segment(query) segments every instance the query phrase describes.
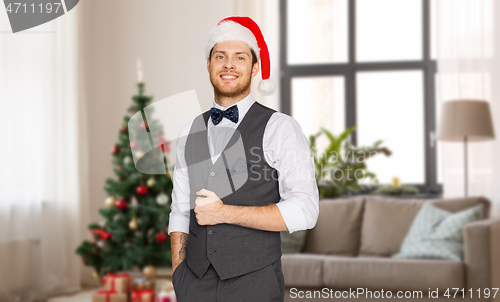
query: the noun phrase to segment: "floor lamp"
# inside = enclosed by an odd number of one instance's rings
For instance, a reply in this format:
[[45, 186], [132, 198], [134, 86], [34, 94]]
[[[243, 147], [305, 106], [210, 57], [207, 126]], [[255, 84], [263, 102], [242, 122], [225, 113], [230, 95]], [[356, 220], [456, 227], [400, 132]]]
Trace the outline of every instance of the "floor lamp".
[[442, 141], [459, 142], [464, 141], [464, 189], [466, 198], [468, 194], [468, 163], [467, 144], [470, 142], [490, 140], [495, 138], [489, 103], [485, 101], [477, 100], [457, 100], [444, 102], [442, 106], [441, 116], [438, 127], [436, 139]]

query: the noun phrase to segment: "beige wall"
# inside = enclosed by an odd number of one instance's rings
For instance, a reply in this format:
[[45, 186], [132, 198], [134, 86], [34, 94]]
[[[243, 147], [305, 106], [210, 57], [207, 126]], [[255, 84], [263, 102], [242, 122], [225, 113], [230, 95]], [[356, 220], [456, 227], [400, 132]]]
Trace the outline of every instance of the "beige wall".
[[[90, 201], [89, 209], [91, 222], [99, 222], [103, 220], [97, 211], [103, 207], [106, 194], [103, 188], [107, 177], [114, 177], [110, 147], [118, 140], [118, 132], [131, 101], [132, 95], [136, 93], [136, 63], [138, 56], [142, 60], [147, 95], [154, 95], [154, 101], [191, 89], [195, 89], [204, 111], [211, 107], [213, 92], [205, 66], [204, 51], [205, 40], [210, 29], [221, 19], [231, 15], [247, 13], [259, 23], [258, 11], [263, 9], [256, 1], [226, 0], [193, 1], [147, 0], [138, 1], [124, 0], [83, 0], [71, 13], [80, 15], [81, 46], [81, 61], [83, 77], [80, 82], [83, 86], [84, 100], [87, 108], [88, 120], [89, 188], [88, 197]], [[260, 100], [277, 109], [277, 97]], [[90, 281], [91, 270], [87, 269], [81, 274], [86, 284]], [[276, 35], [276, 30], [268, 35]], [[279, 44], [275, 39], [272, 45]], [[278, 51], [274, 49], [271, 54]]]

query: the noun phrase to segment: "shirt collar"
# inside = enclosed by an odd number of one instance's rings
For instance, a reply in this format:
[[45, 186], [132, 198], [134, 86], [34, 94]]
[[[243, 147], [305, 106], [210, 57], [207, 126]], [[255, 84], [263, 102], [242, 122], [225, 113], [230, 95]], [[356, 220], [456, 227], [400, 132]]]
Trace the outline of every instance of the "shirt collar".
[[245, 98], [232, 105], [228, 107], [223, 107], [216, 103], [214, 99], [213, 103], [213, 107], [214, 107], [221, 110], [225, 110], [230, 107], [237, 105], [238, 108], [239, 120], [242, 120], [248, 111], [255, 101], [255, 100], [252, 95], [252, 93], [249, 93]]

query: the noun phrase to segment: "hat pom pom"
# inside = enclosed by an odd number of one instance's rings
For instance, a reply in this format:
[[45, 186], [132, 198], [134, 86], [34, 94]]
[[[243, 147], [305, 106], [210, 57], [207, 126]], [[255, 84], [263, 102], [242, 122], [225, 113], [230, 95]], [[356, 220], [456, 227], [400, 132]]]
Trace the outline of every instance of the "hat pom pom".
[[260, 94], [264, 96], [266, 96], [270, 95], [274, 93], [276, 89], [276, 85], [275, 81], [271, 78], [263, 80], [259, 83], [259, 84], [257, 88]]

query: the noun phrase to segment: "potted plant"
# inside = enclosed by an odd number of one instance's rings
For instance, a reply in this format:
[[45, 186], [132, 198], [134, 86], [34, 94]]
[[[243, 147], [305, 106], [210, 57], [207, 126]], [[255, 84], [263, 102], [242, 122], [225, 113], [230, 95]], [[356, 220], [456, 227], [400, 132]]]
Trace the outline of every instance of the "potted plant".
[[[376, 175], [372, 172], [367, 170], [366, 161], [371, 158], [379, 154], [389, 156], [393, 153], [387, 147], [381, 146], [382, 140], [376, 141], [372, 146], [364, 147], [354, 147], [347, 138], [356, 128], [356, 126], [352, 126], [336, 136], [323, 127], [318, 133], [309, 137], [310, 143], [310, 149], [315, 161], [316, 175], [316, 180], [318, 184], [320, 198], [335, 198], [360, 192], [365, 189], [369, 189], [370, 185], [361, 185], [357, 182], [361, 179], [368, 178], [376, 181]], [[316, 139], [322, 135], [326, 135], [329, 140], [329, 144], [324, 152], [318, 153], [316, 149]]]

